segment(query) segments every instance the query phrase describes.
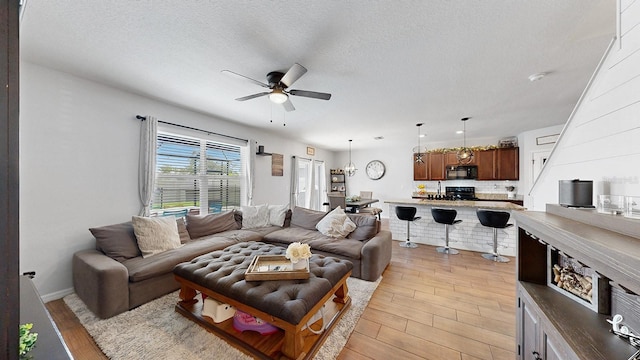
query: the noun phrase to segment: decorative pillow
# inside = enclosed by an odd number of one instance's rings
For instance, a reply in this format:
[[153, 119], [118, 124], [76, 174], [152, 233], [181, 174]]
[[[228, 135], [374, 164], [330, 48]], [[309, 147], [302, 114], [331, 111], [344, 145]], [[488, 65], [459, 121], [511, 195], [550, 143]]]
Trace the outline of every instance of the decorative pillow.
[[323, 235], [335, 238], [343, 238], [356, 229], [356, 225], [349, 219], [343, 209], [338, 206], [334, 210], [327, 214], [324, 218], [320, 220], [316, 226], [316, 229], [322, 233]]
[[288, 204], [286, 205], [268, 205], [269, 213], [269, 221], [270, 225], [282, 227], [284, 226], [285, 219], [289, 208]]
[[270, 226], [269, 217], [269, 207], [266, 203], [262, 205], [252, 206], [241, 206], [241, 210], [243, 215], [242, 225], [242, 229], [250, 229], [255, 228], [266, 227]]
[[230, 210], [223, 213], [203, 215], [187, 215], [187, 222], [186, 226], [191, 239], [195, 239], [224, 231], [241, 229], [240, 226], [236, 223], [235, 218], [234, 211]]
[[190, 236], [186, 227], [186, 225], [183, 218], [181, 216], [180, 218], [176, 218], [177, 227], [180, 239], [180, 242], [183, 244], [191, 240]]
[[181, 246], [180, 239], [178, 232], [177, 223], [174, 217], [145, 217], [133, 216], [132, 221], [135, 235], [138, 241], [138, 245], [142, 253], [143, 259], [165, 251], [177, 248]]
[[292, 226], [299, 227], [310, 230], [316, 230], [316, 226], [321, 219], [327, 215], [325, 212], [308, 209], [296, 206], [293, 210], [290, 225]]
[[123, 223], [88, 229], [96, 239], [96, 248], [115, 260], [121, 262], [131, 258], [142, 256], [137, 243], [132, 222]]
[[359, 240], [367, 240], [373, 238], [379, 231], [379, 222], [375, 216], [355, 214], [348, 214], [348, 216], [357, 226], [355, 230], [348, 235], [348, 239]]

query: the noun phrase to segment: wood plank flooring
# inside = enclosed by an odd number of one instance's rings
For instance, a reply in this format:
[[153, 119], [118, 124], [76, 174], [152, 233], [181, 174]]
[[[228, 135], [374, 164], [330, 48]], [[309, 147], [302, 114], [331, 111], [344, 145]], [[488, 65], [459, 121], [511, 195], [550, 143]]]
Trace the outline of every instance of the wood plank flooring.
[[[478, 252], [463, 251], [453, 256], [438, 254], [433, 246], [421, 245], [415, 249], [399, 248], [399, 242], [394, 241], [391, 265], [384, 272], [382, 282], [374, 294], [350, 338], [338, 359], [402, 359], [512, 360], [516, 357], [515, 322], [515, 260], [508, 263], [496, 263], [484, 260]], [[76, 359], [106, 359], [62, 299], [47, 303], [47, 307]]]

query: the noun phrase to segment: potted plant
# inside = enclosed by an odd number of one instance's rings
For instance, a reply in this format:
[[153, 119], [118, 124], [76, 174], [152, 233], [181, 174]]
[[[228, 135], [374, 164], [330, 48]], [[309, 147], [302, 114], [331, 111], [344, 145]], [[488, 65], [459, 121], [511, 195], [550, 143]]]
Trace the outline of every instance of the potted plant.
[[34, 348], [38, 335], [37, 333], [32, 333], [31, 330], [33, 327], [33, 323], [28, 323], [24, 324], [21, 324], [19, 330], [19, 353], [20, 359], [29, 359], [28, 353]]

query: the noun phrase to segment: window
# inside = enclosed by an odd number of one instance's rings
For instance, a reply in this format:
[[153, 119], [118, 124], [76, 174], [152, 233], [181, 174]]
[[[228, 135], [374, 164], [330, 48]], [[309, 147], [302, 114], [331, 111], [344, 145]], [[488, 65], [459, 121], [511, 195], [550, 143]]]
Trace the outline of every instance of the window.
[[157, 137], [156, 182], [152, 206], [153, 210], [164, 209], [184, 209], [199, 208], [201, 213], [214, 213], [240, 206], [241, 198], [241, 177], [243, 165], [240, 146], [160, 132]]

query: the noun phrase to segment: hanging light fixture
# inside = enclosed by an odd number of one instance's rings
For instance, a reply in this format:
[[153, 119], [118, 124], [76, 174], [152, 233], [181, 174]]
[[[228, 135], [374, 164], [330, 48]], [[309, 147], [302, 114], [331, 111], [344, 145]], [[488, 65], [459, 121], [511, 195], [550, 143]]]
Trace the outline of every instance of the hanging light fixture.
[[457, 153], [457, 158], [459, 163], [462, 164], [467, 164], [471, 162], [473, 158], [474, 154], [473, 154], [472, 150], [466, 147], [466, 121], [470, 119], [469, 117], [466, 117], [461, 119], [463, 123], [463, 146]]
[[351, 146], [352, 140], [349, 140], [349, 160], [348, 164], [345, 165], [344, 168], [345, 173], [349, 176], [351, 176], [355, 175], [356, 170], [357, 170], [354, 163], [352, 162], [351, 157]]
[[420, 131], [423, 124], [424, 123], [417, 123], [416, 126], [418, 129], [418, 146], [413, 148], [413, 153], [416, 154], [415, 157], [415, 162], [418, 163], [424, 163], [423, 157], [427, 150], [426, 147], [422, 147], [420, 144], [420, 140], [422, 136]]

